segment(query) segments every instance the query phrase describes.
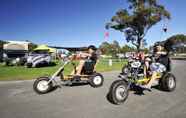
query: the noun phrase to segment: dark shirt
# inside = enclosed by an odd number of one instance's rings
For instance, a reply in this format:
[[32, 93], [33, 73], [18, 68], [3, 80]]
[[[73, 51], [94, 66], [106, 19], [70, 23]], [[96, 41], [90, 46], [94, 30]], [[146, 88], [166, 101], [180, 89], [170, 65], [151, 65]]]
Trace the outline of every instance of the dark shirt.
[[93, 61], [97, 61], [97, 54], [96, 53], [92, 53], [90, 57], [88, 58]]
[[156, 57], [156, 62], [163, 64], [167, 69], [168, 70], [170, 70], [170, 59], [168, 54], [165, 55], [161, 54], [160, 57], [159, 55], [157, 59]]

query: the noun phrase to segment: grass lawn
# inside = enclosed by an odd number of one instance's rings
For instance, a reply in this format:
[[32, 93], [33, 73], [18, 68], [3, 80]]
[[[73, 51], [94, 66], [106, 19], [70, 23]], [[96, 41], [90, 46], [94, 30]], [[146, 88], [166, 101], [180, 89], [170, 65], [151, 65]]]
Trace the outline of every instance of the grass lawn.
[[[2, 64], [0, 64], [0, 81], [5, 80], [25, 80], [34, 79], [40, 76], [48, 76], [55, 72], [60, 66], [61, 65], [58, 61], [56, 66], [45, 67], [37, 68], [27, 68], [23, 66], [6, 66]], [[127, 62], [123, 60], [124, 61], [113, 60], [113, 65], [111, 66], [108, 65], [108, 60], [102, 60], [104, 59], [100, 60], [98, 64], [97, 63], [96, 71], [98, 72], [102, 72], [116, 70], [121, 70], [122, 66]], [[70, 64], [65, 67], [65, 74], [69, 74], [72, 70], [73, 68], [71, 64]]]

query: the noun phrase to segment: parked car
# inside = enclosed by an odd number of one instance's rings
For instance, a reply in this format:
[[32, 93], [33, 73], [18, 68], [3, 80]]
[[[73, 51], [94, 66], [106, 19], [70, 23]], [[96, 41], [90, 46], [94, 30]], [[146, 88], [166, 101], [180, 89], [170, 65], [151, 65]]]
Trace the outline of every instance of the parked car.
[[5, 50], [3, 54], [3, 63], [4, 61], [7, 66], [12, 65], [24, 65], [26, 62], [27, 57], [27, 53], [24, 51], [17, 51]]
[[28, 55], [27, 60], [26, 66], [29, 68], [32, 67], [39, 67], [45, 65], [45, 66], [49, 65], [52, 61], [52, 57], [51, 56], [48, 52], [49, 51], [36, 51], [32, 52]]

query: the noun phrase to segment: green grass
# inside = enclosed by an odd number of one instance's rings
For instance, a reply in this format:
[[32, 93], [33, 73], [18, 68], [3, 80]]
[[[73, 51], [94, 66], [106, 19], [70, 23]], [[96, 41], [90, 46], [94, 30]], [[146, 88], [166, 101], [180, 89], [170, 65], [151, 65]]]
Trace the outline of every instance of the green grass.
[[121, 70], [121, 69], [124, 65], [125, 63], [126, 65], [126, 61], [125, 60], [121, 60], [113, 59], [113, 65], [111, 66], [108, 65], [108, 60], [100, 60], [96, 67], [96, 71], [101, 72], [111, 71], [116, 70]]
[[[25, 80], [34, 79], [40, 76], [48, 76], [52, 74], [59, 68], [61, 64], [58, 61], [56, 66], [45, 67], [37, 68], [27, 68], [23, 66], [6, 66], [2, 64], [0, 64], [0, 81], [5, 80]], [[108, 65], [108, 60], [100, 60], [98, 64], [97, 65], [96, 70], [97, 72], [101, 72], [117, 70], [121, 70], [122, 67], [125, 63], [125, 61], [123, 61], [113, 60], [113, 65], [111, 66]], [[72, 65], [70, 64], [65, 67], [65, 74], [69, 74], [73, 69]]]

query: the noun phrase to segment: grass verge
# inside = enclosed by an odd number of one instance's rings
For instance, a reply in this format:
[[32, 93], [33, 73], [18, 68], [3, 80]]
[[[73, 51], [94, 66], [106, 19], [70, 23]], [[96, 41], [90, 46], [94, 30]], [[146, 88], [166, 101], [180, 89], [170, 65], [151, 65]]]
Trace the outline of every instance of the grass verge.
[[[27, 68], [23, 66], [6, 66], [1, 63], [0, 66], [0, 81], [9, 80], [27, 80], [34, 79], [40, 76], [49, 76], [55, 72], [60, 66], [61, 65], [58, 61], [57, 63], [56, 61], [57, 65], [53, 66], [37, 68]], [[99, 72], [103, 72], [117, 70], [121, 70], [122, 66], [127, 62], [124, 60], [118, 60], [114, 59], [113, 62], [112, 66], [109, 66], [108, 64], [108, 60], [105, 60], [101, 59], [98, 63], [96, 67], [96, 71]], [[69, 74], [73, 69], [72, 65], [70, 64], [68, 64], [65, 68], [65, 74]]]

